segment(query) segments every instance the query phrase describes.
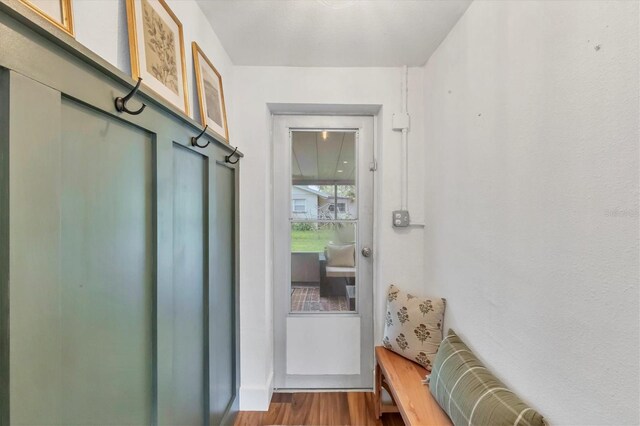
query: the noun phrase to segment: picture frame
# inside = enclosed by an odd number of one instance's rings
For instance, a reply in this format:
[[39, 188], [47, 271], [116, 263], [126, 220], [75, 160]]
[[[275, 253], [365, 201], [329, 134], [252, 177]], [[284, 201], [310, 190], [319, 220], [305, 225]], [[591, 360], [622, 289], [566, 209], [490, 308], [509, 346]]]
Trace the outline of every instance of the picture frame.
[[203, 126], [208, 125], [210, 129], [220, 137], [224, 143], [229, 143], [229, 136], [223, 86], [222, 77], [213, 64], [200, 47], [194, 40], [192, 43], [192, 49], [195, 71], [196, 86], [201, 120]]
[[126, 0], [126, 4], [132, 77], [136, 80], [141, 77], [143, 84], [184, 112], [189, 115], [188, 91], [183, 30], [182, 24], [164, 0]]
[[21, 0], [22, 3], [34, 12], [71, 36], [74, 37], [74, 25], [72, 5], [71, 0]]

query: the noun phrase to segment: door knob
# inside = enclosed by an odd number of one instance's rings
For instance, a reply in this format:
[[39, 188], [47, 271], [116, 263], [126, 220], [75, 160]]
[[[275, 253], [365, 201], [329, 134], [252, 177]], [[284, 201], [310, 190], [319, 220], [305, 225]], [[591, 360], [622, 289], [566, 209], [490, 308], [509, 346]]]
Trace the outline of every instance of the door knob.
[[362, 248], [361, 252], [364, 257], [370, 257], [372, 253], [372, 249], [368, 247], [363, 247], [365, 248]]

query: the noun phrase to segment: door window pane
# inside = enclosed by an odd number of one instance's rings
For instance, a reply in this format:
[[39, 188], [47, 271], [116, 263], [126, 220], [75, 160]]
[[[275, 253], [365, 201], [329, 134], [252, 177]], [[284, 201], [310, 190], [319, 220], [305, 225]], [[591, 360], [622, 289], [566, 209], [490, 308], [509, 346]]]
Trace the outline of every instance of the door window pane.
[[357, 253], [356, 248], [356, 224], [352, 222], [331, 222], [327, 223], [307, 222], [293, 222], [291, 226], [291, 312], [347, 312], [356, 310]]
[[293, 131], [292, 136], [291, 218], [291, 312], [352, 312], [356, 310], [357, 252], [357, 201], [355, 149], [356, 133], [352, 131]]

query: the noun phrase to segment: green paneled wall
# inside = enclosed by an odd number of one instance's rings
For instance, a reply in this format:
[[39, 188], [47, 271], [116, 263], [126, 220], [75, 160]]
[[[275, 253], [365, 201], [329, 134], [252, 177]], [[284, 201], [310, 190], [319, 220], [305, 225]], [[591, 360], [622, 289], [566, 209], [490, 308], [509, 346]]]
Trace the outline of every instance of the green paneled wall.
[[191, 148], [190, 137], [200, 132], [200, 126], [163, 101], [142, 90], [133, 102], [145, 101], [149, 107], [138, 117], [115, 112], [112, 99], [131, 90], [130, 78], [92, 54], [56, 28], [40, 21], [34, 26], [27, 8], [16, 0], [0, 0], [0, 425], [29, 425], [152, 424], [185, 425], [230, 423], [237, 408], [238, 379], [237, 238], [237, 167], [223, 161], [231, 148], [205, 135], [212, 143], [205, 149]]

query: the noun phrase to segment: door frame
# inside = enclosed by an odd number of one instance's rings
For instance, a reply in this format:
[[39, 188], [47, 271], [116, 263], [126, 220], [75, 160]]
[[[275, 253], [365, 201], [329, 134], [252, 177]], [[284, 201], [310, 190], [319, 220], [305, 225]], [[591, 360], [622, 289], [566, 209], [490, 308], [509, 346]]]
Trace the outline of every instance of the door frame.
[[[312, 380], [318, 389], [325, 390], [373, 389], [374, 349], [374, 323], [373, 319], [376, 276], [375, 250], [376, 230], [376, 186], [375, 177], [376, 163], [375, 116], [369, 114], [355, 115], [307, 115], [273, 114], [272, 119], [272, 156], [273, 160], [272, 189], [273, 214], [272, 219], [273, 255], [274, 387], [280, 389], [310, 391], [314, 389], [308, 387], [304, 380]], [[366, 212], [368, 225], [370, 232], [368, 238], [358, 241], [357, 253], [365, 245], [373, 248], [374, 253], [370, 258], [359, 257], [359, 263], [370, 262], [366, 279], [368, 291], [357, 292], [356, 312], [332, 313], [290, 313], [290, 302], [289, 288], [281, 285], [291, 281], [290, 261], [290, 190], [278, 189], [283, 185], [291, 186], [291, 131], [297, 129], [308, 131], [314, 129], [322, 130], [357, 131], [358, 175], [371, 172], [369, 193], [370, 199], [370, 212], [358, 206], [358, 222], [362, 220], [361, 212]], [[317, 318], [330, 316], [360, 318], [360, 374], [356, 375], [308, 375], [291, 376], [286, 374], [287, 340], [287, 320], [292, 317]], [[360, 145], [363, 141], [370, 144], [367, 154], [370, 158], [362, 157]]]

